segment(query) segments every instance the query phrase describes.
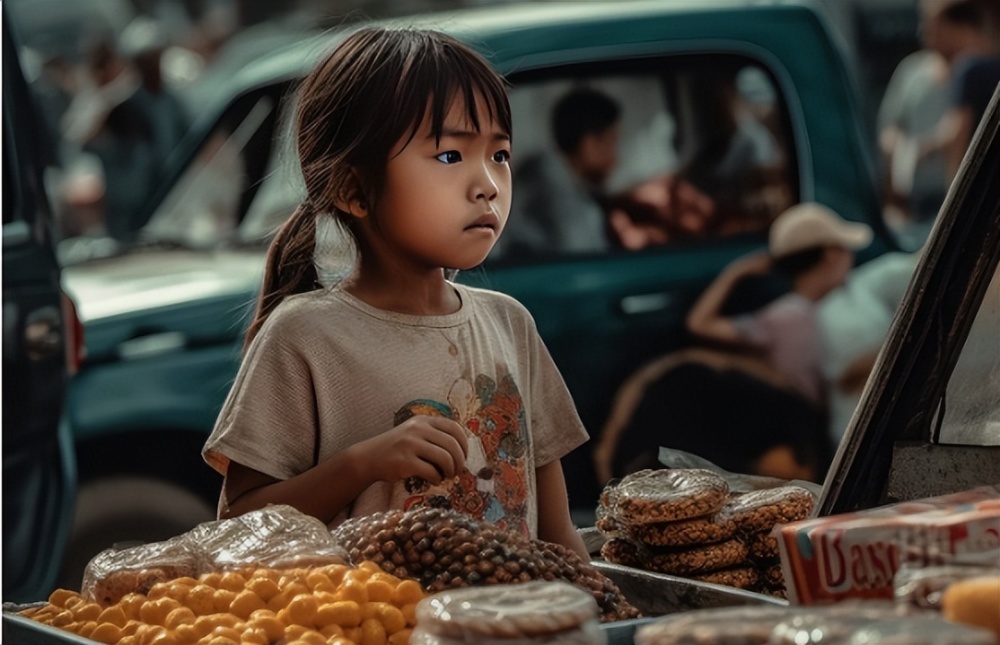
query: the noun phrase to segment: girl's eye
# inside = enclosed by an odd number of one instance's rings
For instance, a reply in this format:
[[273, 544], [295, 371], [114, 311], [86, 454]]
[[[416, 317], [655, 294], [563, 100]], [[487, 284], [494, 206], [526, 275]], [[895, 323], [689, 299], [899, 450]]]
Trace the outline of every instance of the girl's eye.
[[495, 153], [494, 154], [493, 158], [496, 163], [501, 163], [501, 164], [509, 162], [511, 155], [510, 151], [503, 149], [505, 150], [500, 150]]
[[444, 164], [451, 164], [460, 162], [462, 160], [461, 153], [454, 150], [441, 153], [435, 157]]

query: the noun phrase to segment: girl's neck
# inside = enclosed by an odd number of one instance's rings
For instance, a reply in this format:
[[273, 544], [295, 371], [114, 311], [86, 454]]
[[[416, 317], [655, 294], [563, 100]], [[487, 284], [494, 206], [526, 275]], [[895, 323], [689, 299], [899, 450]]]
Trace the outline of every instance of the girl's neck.
[[423, 276], [390, 277], [360, 271], [344, 281], [344, 290], [372, 307], [401, 314], [430, 316], [456, 313], [461, 307], [461, 300], [453, 285], [445, 280], [443, 270]]

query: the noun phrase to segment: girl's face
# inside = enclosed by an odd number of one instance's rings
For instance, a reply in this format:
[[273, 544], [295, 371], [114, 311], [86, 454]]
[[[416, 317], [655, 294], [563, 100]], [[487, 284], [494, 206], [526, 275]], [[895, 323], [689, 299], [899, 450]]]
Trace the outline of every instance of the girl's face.
[[463, 97], [459, 96], [452, 101], [445, 118], [440, 141], [436, 141], [431, 129], [429, 112], [411, 141], [400, 150], [403, 141], [394, 149], [387, 166], [384, 190], [379, 199], [375, 215], [380, 248], [401, 260], [429, 269], [445, 268], [466, 269], [476, 266], [484, 260], [496, 242], [507, 220], [511, 203], [510, 137], [489, 117], [490, 112], [482, 97], [477, 97], [477, 113], [480, 118], [481, 131], [477, 131], [466, 113]]

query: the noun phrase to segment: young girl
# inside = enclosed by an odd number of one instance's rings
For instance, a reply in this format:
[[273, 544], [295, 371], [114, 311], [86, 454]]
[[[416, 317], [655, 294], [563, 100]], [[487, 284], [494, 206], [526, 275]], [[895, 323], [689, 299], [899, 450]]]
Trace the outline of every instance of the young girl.
[[[297, 145], [306, 188], [306, 199], [279, 231], [270, 248], [256, 315], [248, 330], [243, 364], [202, 454], [225, 478], [219, 514], [227, 518], [272, 503], [289, 504], [334, 526], [348, 517], [419, 505], [447, 506], [528, 536], [562, 544], [590, 559], [571, 521], [560, 458], [588, 438], [568, 392], [526, 309], [506, 295], [449, 282], [445, 273], [477, 266], [486, 258], [504, 228], [511, 203], [511, 119], [504, 81], [474, 50], [443, 34], [411, 29], [360, 28], [313, 70], [301, 87], [297, 112]], [[329, 246], [337, 223], [356, 248], [348, 275], [330, 286]]]

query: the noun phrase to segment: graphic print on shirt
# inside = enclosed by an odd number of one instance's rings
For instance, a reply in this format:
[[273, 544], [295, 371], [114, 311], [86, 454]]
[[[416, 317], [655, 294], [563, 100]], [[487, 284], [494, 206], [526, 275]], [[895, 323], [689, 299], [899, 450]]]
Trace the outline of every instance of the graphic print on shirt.
[[518, 531], [527, 536], [529, 532], [527, 520], [528, 497], [527, 478], [527, 426], [522, 398], [513, 379], [505, 369], [499, 368], [497, 381], [485, 375], [477, 375], [474, 384], [463, 378], [454, 383], [445, 402], [423, 399], [411, 401], [396, 412], [393, 424], [397, 425], [415, 415], [441, 416], [455, 420], [467, 430], [469, 446], [466, 468], [457, 476], [434, 486], [422, 478], [410, 477], [404, 483], [409, 496], [404, 505], [404, 510], [416, 506], [449, 507], [481, 520], [488, 521], [508, 530]]

